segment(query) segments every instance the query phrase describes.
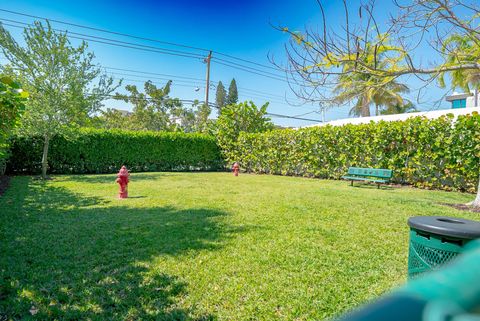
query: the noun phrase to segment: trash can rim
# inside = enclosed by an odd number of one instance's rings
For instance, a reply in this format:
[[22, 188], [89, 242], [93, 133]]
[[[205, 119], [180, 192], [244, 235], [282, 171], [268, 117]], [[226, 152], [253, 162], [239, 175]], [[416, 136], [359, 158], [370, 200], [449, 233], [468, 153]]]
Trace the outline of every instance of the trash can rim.
[[452, 237], [454, 238], [470, 240], [480, 238], [480, 222], [460, 218], [441, 216], [416, 216], [408, 218], [408, 225], [413, 229], [442, 236]]

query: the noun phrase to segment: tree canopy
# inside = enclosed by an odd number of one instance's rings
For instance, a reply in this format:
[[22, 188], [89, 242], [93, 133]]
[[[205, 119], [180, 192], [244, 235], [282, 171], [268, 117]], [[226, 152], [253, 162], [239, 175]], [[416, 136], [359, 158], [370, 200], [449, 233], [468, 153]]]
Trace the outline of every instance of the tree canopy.
[[72, 129], [84, 125], [89, 121], [89, 117], [99, 110], [102, 105], [102, 101], [116, 88], [113, 79], [103, 74], [100, 67], [94, 64], [94, 54], [87, 51], [87, 43], [81, 42], [77, 47], [71, 43], [66, 33], [54, 31], [48, 22], [44, 24], [38, 21], [24, 29], [23, 35], [25, 45], [20, 45], [0, 23], [0, 49], [9, 62], [2, 70], [7, 74], [16, 75], [30, 95], [30, 99], [26, 104], [25, 111], [21, 119], [21, 129], [19, 133], [43, 136], [44, 140], [44, 149], [42, 159], [42, 176], [46, 177], [48, 162], [48, 153], [49, 141], [54, 135], [61, 134], [68, 135]]
[[109, 129], [113, 128], [133, 130], [166, 131], [201, 132], [206, 132], [208, 125], [208, 118], [211, 112], [210, 107], [206, 106], [198, 101], [194, 101], [190, 108], [185, 107], [180, 99], [170, 97], [171, 81], [168, 81], [163, 87], [159, 88], [150, 81], [144, 83], [144, 89], [141, 93], [135, 85], [128, 85], [125, 87], [127, 94], [116, 93], [114, 98], [133, 105], [132, 112], [121, 111], [117, 109], [106, 109], [99, 118], [97, 126]]

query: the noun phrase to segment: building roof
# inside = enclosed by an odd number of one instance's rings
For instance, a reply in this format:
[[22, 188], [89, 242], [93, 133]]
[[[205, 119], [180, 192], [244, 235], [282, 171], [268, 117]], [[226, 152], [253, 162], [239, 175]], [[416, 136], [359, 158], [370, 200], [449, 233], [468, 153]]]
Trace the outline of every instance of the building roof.
[[455, 94], [448, 96], [445, 98], [447, 101], [451, 101], [461, 99], [465, 99], [474, 95], [471, 93], [462, 93], [460, 94]]

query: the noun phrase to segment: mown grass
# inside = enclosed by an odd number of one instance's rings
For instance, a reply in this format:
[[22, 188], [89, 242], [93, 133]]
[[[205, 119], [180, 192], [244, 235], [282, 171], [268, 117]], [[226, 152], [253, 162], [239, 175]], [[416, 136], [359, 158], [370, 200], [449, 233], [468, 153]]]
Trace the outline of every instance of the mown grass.
[[9, 189], [0, 199], [0, 316], [13, 319], [172, 320], [316, 320], [331, 317], [354, 307], [404, 282], [406, 278], [408, 237], [407, 217], [418, 215], [446, 215], [475, 219], [477, 214], [459, 211], [439, 204], [468, 202], [473, 196], [464, 194], [401, 188], [350, 187], [348, 182], [316, 180], [289, 177], [242, 175], [235, 177], [227, 173], [147, 173], [131, 175], [130, 199], [116, 200], [117, 188], [114, 175], [58, 176], [47, 182], [35, 181], [28, 177], [14, 177]]

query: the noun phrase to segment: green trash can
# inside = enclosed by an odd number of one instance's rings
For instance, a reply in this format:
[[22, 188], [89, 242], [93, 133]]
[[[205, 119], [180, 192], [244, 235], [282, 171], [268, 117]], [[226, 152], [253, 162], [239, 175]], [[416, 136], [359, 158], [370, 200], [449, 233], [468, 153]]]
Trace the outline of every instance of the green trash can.
[[472, 240], [480, 238], [480, 222], [457, 218], [453, 218], [440, 216], [419, 216], [409, 218], [408, 223], [410, 230], [410, 238], [408, 264], [408, 277], [413, 278], [421, 274], [444, 264], [450, 261], [463, 251], [465, 245]]

